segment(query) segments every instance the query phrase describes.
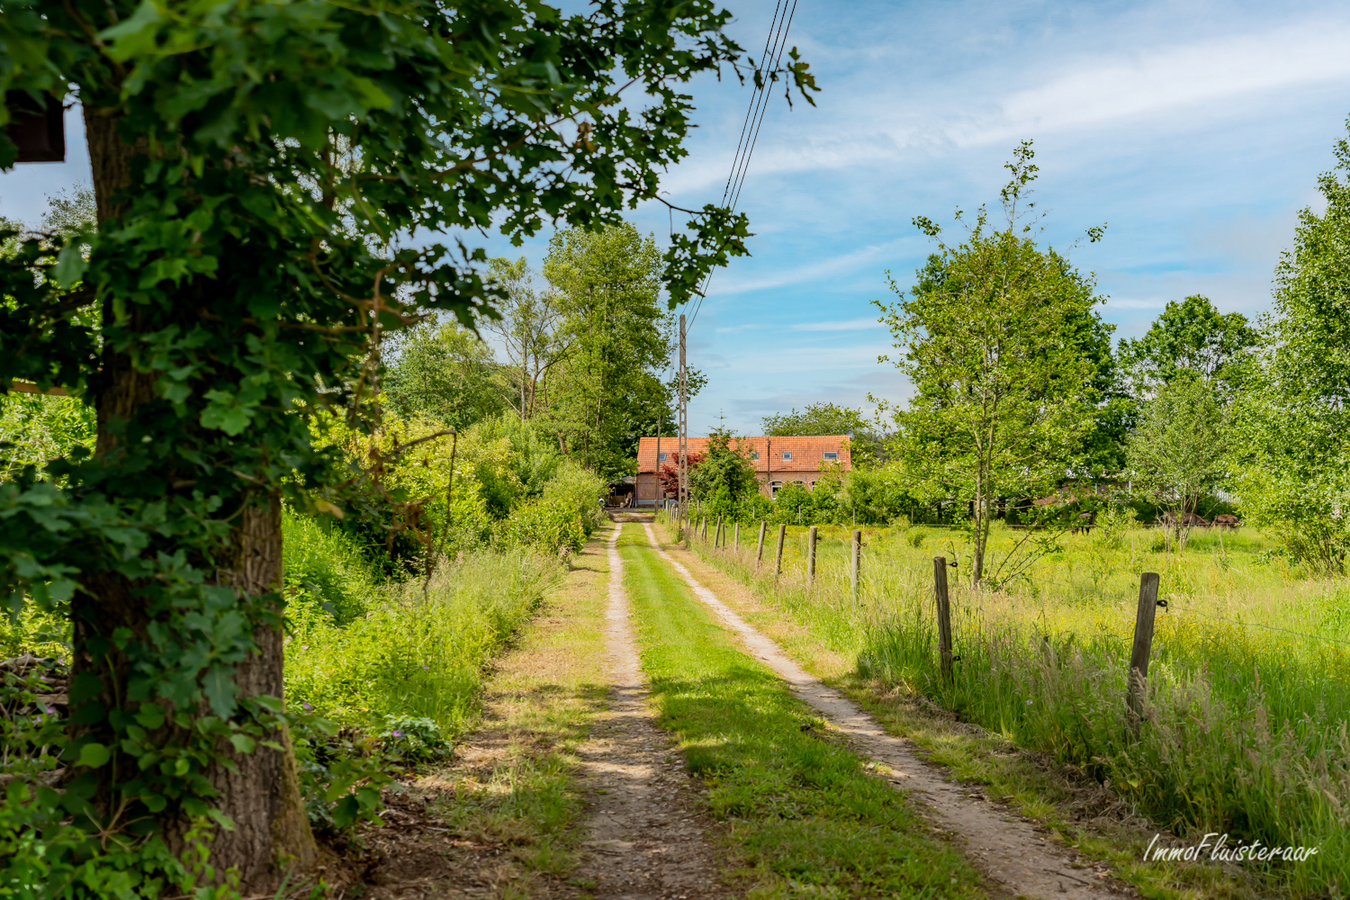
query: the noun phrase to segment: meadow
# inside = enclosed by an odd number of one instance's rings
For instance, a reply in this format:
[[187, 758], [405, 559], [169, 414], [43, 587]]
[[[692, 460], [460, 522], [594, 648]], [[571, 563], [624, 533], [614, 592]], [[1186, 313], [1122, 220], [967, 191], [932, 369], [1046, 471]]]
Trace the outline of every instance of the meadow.
[[[815, 583], [806, 580], [806, 528], [788, 528], [782, 574], [774, 578], [775, 528], [768, 528], [762, 563], [755, 567], [755, 526], [742, 526], [739, 546], [720, 551], [695, 539], [699, 551], [805, 626], [828, 649], [855, 661], [859, 675], [922, 695], [1024, 748], [1044, 752], [1099, 779], [1156, 823], [1183, 836], [1227, 832], [1231, 842], [1317, 846], [1320, 852], [1303, 863], [1278, 863], [1265, 874], [1283, 890], [1303, 896], [1344, 896], [1350, 887], [1350, 587], [1344, 579], [1315, 579], [1288, 563], [1272, 537], [1253, 530], [1196, 530], [1183, 553], [1165, 551], [1161, 533], [1109, 515], [1091, 534], [1063, 535], [1019, 575], [994, 590], [969, 587], [967, 540], [960, 530], [930, 527], [865, 528], [857, 598], [849, 581], [849, 528], [820, 527]], [[1135, 738], [1124, 702], [1140, 572], [1158, 572], [1164, 608], [1158, 609], [1143, 727]], [[955, 665], [950, 685], [939, 677], [932, 561], [937, 555], [957, 564], [950, 572]], [[1041, 537], [999, 527], [991, 539], [991, 567]]]

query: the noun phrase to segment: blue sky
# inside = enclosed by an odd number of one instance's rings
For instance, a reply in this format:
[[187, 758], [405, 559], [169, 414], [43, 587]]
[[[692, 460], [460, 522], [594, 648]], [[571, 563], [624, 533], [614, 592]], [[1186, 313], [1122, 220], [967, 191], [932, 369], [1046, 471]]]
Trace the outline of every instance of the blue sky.
[[[1222, 310], [1257, 315], [1269, 306], [1270, 276], [1282, 250], [1290, 245], [1298, 209], [1316, 202], [1316, 175], [1332, 167], [1332, 147], [1350, 114], [1350, 11], [1344, 3], [903, 3], [798, 1], [789, 44], [798, 46], [822, 86], [815, 109], [799, 101], [791, 111], [779, 95], [769, 106], [740, 201], [752, 224], [751, 257], [717, 273], [690, 337], [689, 363], [707, 371], [709, 386], [690, 406], [690, 429], [703, 434], [722, 417], [739, 433], [758, 433], [760, 416], [823, 399], [861, 406], [867, 393], [902, 401], [908, 388], [896, 370], [875, 361], [890, 345], [870, 301], [889, 300], [886, 269], [904, 286], [932, 246], [910, 223], [921, 213], [948, 224], [954, 209], [995, 203], [1013, 146], [1034, 139], [1041, 173], [1035, 198], [1048, 215], [1044, 241], [1068, 249], [1089, 226], [1109, 223], [1105, 240], [1068, 251], [1079, 269], [1095, 272], [1106, 318], [1123, 338], [1140, 334], [1168, 300], [1202, 292]], [[692, 86], [699, 108], [690, 157], [666, 177], [671, 201], [693, 207], [720, 200], [751, 91], [734, 81], [707, 79]], [[0, 176], [0, 215], [34, 221], [40, 216], [46, 194], [90, 176], [77, 121], [72, 115], [68, 163], [24, 166]], [[759, 55], [774, 7], [766, 0], [731, 0], [733, 36]], [[653, 204], [634, 211], [635, 222], [664, 244], [669, 227], [666, 209]], [[546, 237], [516, 251], [502, 240], [489, 251], [542, 259]]]

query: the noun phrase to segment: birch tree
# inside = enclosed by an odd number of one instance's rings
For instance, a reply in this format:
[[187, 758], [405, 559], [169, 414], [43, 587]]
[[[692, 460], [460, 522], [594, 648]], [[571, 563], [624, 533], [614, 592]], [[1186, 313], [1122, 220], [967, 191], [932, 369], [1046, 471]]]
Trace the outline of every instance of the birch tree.
[[891, 288], [900, 299], [888, 305], [877, 302], [899, 353], [879, 359], [892, 362], [911, 379], [915, 392], [907, 407], [895, 414], [899, 433], [893, 444], [919, 490], [932, 499], [952, 499], [968, 511], [972, 545], [970, 580], [978, 586], [985, 576], [986, 554], [995, 501], [1001, 497], [1042, 497], [1071, 474], [1077, 455], [1093, 425], [1096, 401], [1090, 344], [1101, 323], [1092, 308], [1099, 302], [1092, 279], [1075, 271], [1062, 254], [1036, 246], [1031, 224], [1019, 223], [1035, 206], [1026, 199], [1037, 172], [1029, 142], [1020, 145], [1008, 167], [1013, 177], [1000, 195], [1008, 224], [995, 230], [982, 206], [965, 241], [952, 245], [941, 240], [939, 226], [922, 216], [914, 223], [938, 243], [908, 291], [887, 274]]

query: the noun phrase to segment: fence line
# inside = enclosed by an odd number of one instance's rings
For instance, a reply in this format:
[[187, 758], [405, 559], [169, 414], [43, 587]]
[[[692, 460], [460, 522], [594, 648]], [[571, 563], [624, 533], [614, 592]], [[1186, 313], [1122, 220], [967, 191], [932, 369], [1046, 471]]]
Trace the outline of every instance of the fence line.
[[[1312, 634], [1262, 623], [1222, 617], [1200, 611], [1188, 606], [1176, 606], [1172, 600], [1164, 598], [1167, 605], [1163, 608], [1169, 612], [1174, 611], [1240, 627], [1259, 628], [1315, 641], [1333, 644], [1350, 648], [1350, 640]], [[1087, 589], [1079, 585], [1074, 585], [1051, 579], [1027, 579], [1034, 584], [1053, 586], [1080, 593], [1084, 593], [1097, 598], [1110, 601], [1120, 600], [1095, 589]], [[922, 579], [922, 572], [917, 569], [915, 575], [916, 579]], [[841, 543], [848, 547], [849, 541], [846, 537]], [[955, 589], [959, 582], [952, 585]]]

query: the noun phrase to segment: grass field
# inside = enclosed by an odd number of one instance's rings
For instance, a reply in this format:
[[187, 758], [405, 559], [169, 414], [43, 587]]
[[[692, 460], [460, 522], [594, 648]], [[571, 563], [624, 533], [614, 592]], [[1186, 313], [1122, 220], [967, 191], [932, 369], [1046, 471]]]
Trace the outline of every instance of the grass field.
[[768, 668], [738, 650], [731, 636], [712, 619], [675, 573], [650, 548], [640, 527], [627, 525], [620, 541], [643, 667], [649, 675], [662, 726], [677, 734], [691, 771], [708, 783], [710, 810], [724, 822], [755, 883], [749, 897], [808, 896], [983, 897], [979, 876], [962, 855], [935, 836], [907, 802], [881, 779], [866, 773], [864, 761], [844, 747]]
[[[720, 566], [754, 585], [761, 596], [802, 622], [829, 650], [855, 660], [859, 674], [927, 696], [1023, 747], [1044, 751], [1097, 777], [1155, 821], [1183, 835], [1226, 832], [1235, 840], [1319, 847], [1319, 853], [1304, 863], [1280, 864], [1264, 873], [1265, 880], [1292, 894], [1342, 896], [1350, 889], [1350, 637], [1347, 627], [1350, 589], [1343, 580], [1313, 581], [1289, 566], [1258, 531], [1197, 532], [1184, 554], [1163, 553], [1158, 532], [1118, 523], [1086, 535], [1073, 535], [999, 592], [972, 591], [960, 575], [969, 558], [963, 534], [943, 529], [865, 529], [861, 584], [855, 601], [848, 578], [848, 529], [820, 528], [815, 585], [805, 584], [805, 529], [789, 529], [782, 576], [773, 581], [774, 529], [770, 529], [763, 563], [755, 573], [754, 529], [742, 529], [741, 549], [708, 553]], [[1158, 611], [1145, 726], [1136, 741], [1128, 727], [1123, 695], [1141, 571], [1159, 571], [1167, 609]], [[955, 651], [959, 658], [950, 687], [937, 678], [931, 558], [940, 555], [959, 562], [951, 577]], [[992, 540], [994, 565], [1025, 534], [1001, 529]]]

